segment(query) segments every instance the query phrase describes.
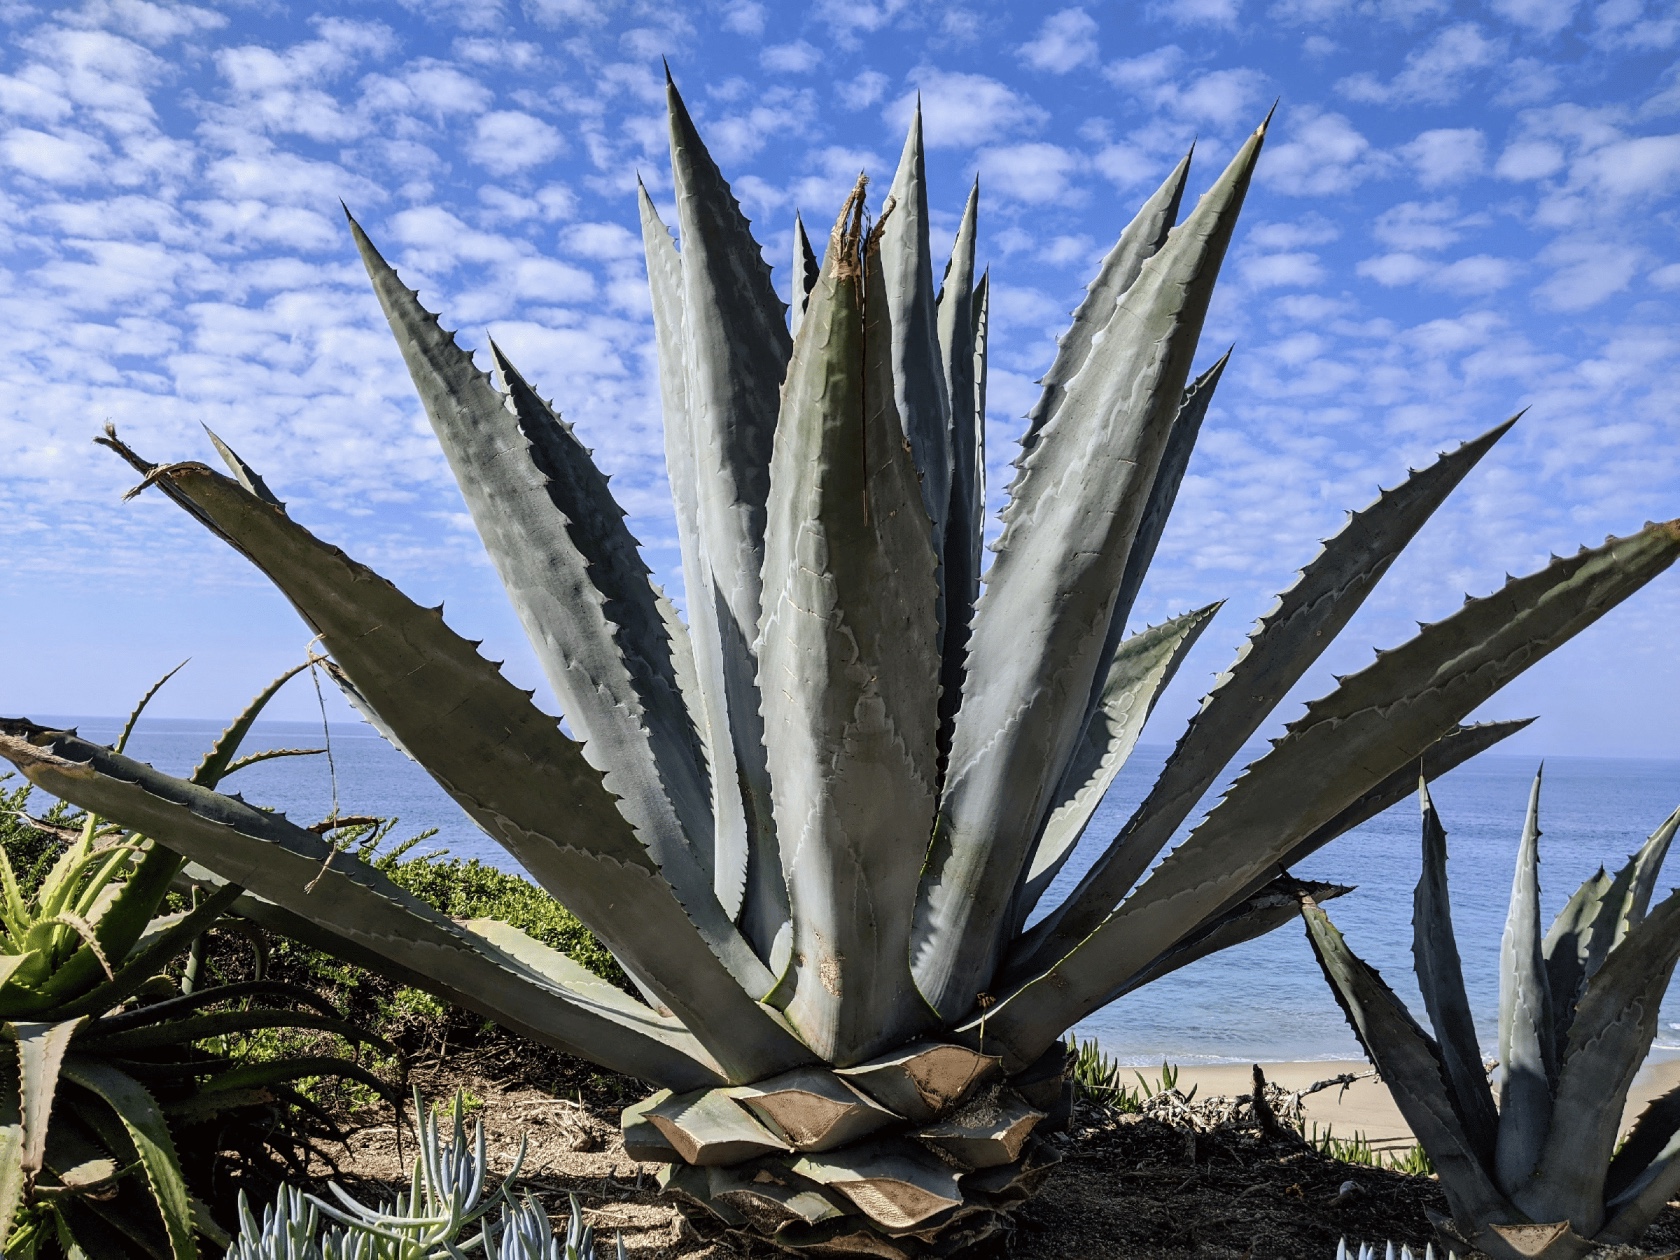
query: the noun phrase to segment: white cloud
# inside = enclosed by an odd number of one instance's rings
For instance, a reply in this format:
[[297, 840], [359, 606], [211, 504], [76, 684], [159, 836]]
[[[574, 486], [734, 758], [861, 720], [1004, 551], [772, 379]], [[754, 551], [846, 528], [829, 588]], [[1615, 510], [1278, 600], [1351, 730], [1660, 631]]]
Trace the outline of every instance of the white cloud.
[[1134, 95], [1143, 104], [1189, 123], [1224, 128], [1240, 123], [1252, 125], [1260, 120], [1253, 116], [1266, 93], [1267, 77], [1259, 71], [1248, 67], [1226, 68], [1179, 78], [1187, 57], [1178, 45], [1168, 45], [1140, 56], [1115, 62], [1104, 68], [1104, 76], [1114, 85]]
[[1034, 69], [1060, 74], [1095, 63], [1098, 53], [1096, 21], [1082, 8], [1071, 8], [1060, 11], [1046, 19], [1034, 40], [1022, 46], [1019, 51], [1023, 61]]
[[1361, 261], [1356, 268], [1357, 273], [1373, 280], [1387, 288], [1416, 283], [1433, 270], [1434, 265], [1431, 261], [1410, 253], [1400, 252], [1378, 256]]
[[[1017, 133], [1038, 131], [1050, 119], [1047, 111], [996, 79], [977, 74], [939, 71], [924, 67], [911, 76], [921, 94], [925, 140], [928, 147], [976, 147], [995, 143]], [[886, 112], [887, 119], [899, 130], [907, 129], [917, 96], [913, 93], [899, 99]]]
[[1461, 234], [1454, 221], [1458, 218], [1456, 205], [1449, 201], [1438, 201], [1430, 203], [1406, 202], [1390, 208], [1378, 216], [1372, 230], [1374, 236], [1382, 243], [1400, 251], [1431, 251], [1443, 249], [1455, 243]]
[[1315, 253], [1301, 252], [1266, 254], [1245, 258], [1239, 263], [1239, 274], [1245, 286], [1255, 290], [1282, 287], [1310, 287], [1322, 283], [1328, 276]]
[[1068, 178], [1079, 166], [1079, 159], [1066, 149], [1047, 143], [1026, 143], [982, 150], [979, 157], [982, 184], [985, 189], [1016, 200], [1033, 203], [1065, 200], [1069, 191]]
[[1235, 26], [1240, 16], [1241, 0], [1167, 0], [1155, 7], [1155, 14], [1181, 25], [1198, 25], [1228, 27]]
[[1338, 81], [1337, 90], [1350, 99], [1364, 103], [1393, 104], [1445, 104], [1457, 99], [1464, 92], [1473, 73], [1494, 64], [1504, 48], [1500, 41], [1486, 37], [1477, 24], [1465, 21], [1441, 31], [1428, 45], [1407, 55], [1403, 70], [1386, 84], [1370, 72], [1360, 72]]
[[1486, 164], [1486, 142], [1482, 131], [1472, 128], [1426, 130], [1398, 150], [1399, 155], [1413, 166], [1420, 183], [1426, 190], [1460, 183], [1481, 173]]
[[1553, 243], [1541, 252], [1541, 261], [1555, 268], [1553, 275], [1533, 291], [1543, 305], [1552, 310], [1570, 312], [1585, 310], [1597, 305], [1627, 287], [1637, 273], [1644, 256], [1642, 250], [1622, 244], [1585, 238], [1565, 239]]
[[52, 134], [29, 128], [14, 128], [0, 139], [0, 155], [8, 165], [25, 174], [54, 184], [79, 185], [98, 180], [102, 169], [102, 159], [108, 152], [100, 141], [79, 131], [68, 130], [60, 134]]
[[1124, 190], [1149, 181], [1162, 179], [1169, 167], [1156, 155], [1129, 144], [1113, 144], [1101, 149], [1093, 158], [1094, 167], [1119, 188]]
[[737, 34], [755, 36], [762, 34], [767, 19], [764, 5], [753, 0], [734, 0], [724, 8], [724, 22], [725, 28]]
[[1321, 196], [1348, 192], [1387, 169], [1387, 156], [1375, 151], [1368, 140], [1340, 113], [1320, 113], [1305, 107], [1292, 112], [1288, 120], [1290, 139], [1263, 153], [1256, 178], [1286, 194], [1301, 196]]
[[767, 47], [760, 53], [760, 63], [768, 70], [779, 73], [798, 74], [808, 73], [822, 63], [823, 57], [818, 49], [806, 41], [800, 40], [794, 42]]
[[880, 101], [884, 95], [889, 82], [887, 75], [875, 70], [864, 70], [851, 80], [837, 84], [836, 89], [844, 105], [851, 110], [864, 109]]
[[554, 28], [564, 29], [582, 26], [592, 27], [602, 25], [607, 19], [607, 5], [601, 0], [525, 0], [526, 10], [541, 24]]
[[1428, 283], [1433, 287], [1466, 296], [1480, 296], [1500, 290], [1512, 283], [1519, 271], [1518, 266], [1513, 260], [1486, 255], [1475, 255], [1454, 261], [1442, 267], [1429, 277]]
[[1170, 79], [1184, 62], [1185, 56], [1183, 49], [1176, 45], [1167, 45], [1145, 54], [1112, 63], [1104, 69], [1104, 75], [1116, 86], [1133, 90], [1152, 88]]
[[1570, 24], [1579, 0], [1491, 0], [1491, 8], [1502, 17], [1539, 35], [1546, 36], [1554, 35]]
[[504, 175], [515, 173], [547, 162], [562, 151], [563, 143], [559, 134], [551, 125], [529, 114], [519, 111], [501, 110], [485, 114], [478, 119], [474, 131], [473, 161], [495, 174]]
[[1570, 169], [1571, 183], [1591, 189], [1603, 196], [1620, 199], [1660, 195], [1673, 189], [1680, 181], [1680, 134], [1631, 138], [1606, 145], [1576, 159]]
[[1506, 180], [1527, 181], [1546, 178], [1558, 172], [1565, 164], [1565, 156], [1561, 147], [1549, 141], [1534, 139], [1514, 142], [1505, 149], [1495, 165], [1495, 174]]

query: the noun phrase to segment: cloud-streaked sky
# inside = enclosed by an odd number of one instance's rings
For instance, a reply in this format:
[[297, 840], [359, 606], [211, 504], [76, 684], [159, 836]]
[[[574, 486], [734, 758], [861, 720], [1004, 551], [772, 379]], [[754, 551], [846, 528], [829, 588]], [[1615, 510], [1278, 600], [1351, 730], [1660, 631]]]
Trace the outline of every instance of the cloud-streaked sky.
[[[1140, 201], [1194, 140], [1193, 191], [1201, 190], [1276, 98], [1281, 104], [1203, 340], [1201, 364], [1236, 346], [1137, 616], [1154, 621], [1217, 597], [1228, 599], [1145, 739], [1170, 740], [1206, 682], [1320, 539], [1410, 467], [1526, 406], [1530, 412], [1439, 514], [1305, 684], [1303, 697], [1458, 603], [1579, 544], [1680, 513], [1680, 247], [1680, 10], [1640, 0], [1196, 0], [1075, 6], [851, 0], [772, 4], [743, 0], [408, 0], [401, 4], [194, 7], [123, 0], [40, 7], [0, 3], [0, 520], [4, 521], [0, 710], [40, 714], [117, 713], [168, 664], [195, 657], [156, 710], [164, 715], [221, 716], [302, 651], [307, 632], [257, 574], [155, 493], [122, 505], [129, 471], [89, 441], [107, 419], [150, 459], [209, 458], [206, 422], [261, 471], [299, 519], [447, 614], [527, 685], [542, 686], [432, 438], [338, 214], [341, 197], [466, 345], [493, 335], [596, 449], [662, 582], [681, 589], [662, 461], [650, 320], [633, 193], [638, 172], [663, 206], [669, 199], [661, 55], [753, 221], [785, 293], [794, 208], [821, 234], [860, 168], [889, 181], [915, 93], [924, 101], [938, 248], [947, 248], [970, 180], [982, 181], [981, 260], [994, 276], [988, 450], [994, 510], [1038, 376], [1098, 260]], [[1488, 712], [1545, 716], [1523, 739], [1530, 750], [1680, 755], [1679, 575], [1667, 576], [1492, 703]], [[298, 688], [275, 716], [307, 717], [315, 697]]]

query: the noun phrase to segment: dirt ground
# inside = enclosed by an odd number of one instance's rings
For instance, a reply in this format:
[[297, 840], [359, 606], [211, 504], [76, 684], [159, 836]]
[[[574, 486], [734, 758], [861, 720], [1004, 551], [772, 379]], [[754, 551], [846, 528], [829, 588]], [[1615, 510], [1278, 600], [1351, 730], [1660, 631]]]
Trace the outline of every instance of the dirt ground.
[[[1069, 1132], [1054, 1138], [1064, 1157], [1042, 1192], [1018, 1213], [1014, 1238], [984, 1255], [1022, 1260], [1332, 1260], [1338, 1240], [1410, 1243], [1420, 1255], [1433, 1234], [1424, 1209], [1445, 1210], [1435, 1180], [1328, 1160], [1289, 1135], [1264, 1140], [1256, 1131], [1222, 1128], [1204, 1133], [1162, 1121], [1080, 1105]], [[416, 1066], [411, 1079], [427, 1098], [445, 1098], [461, 1087], [479, 1104], [470, 1114], [485, 1121], [493, 1169], [500, 1176], [511, 1168], [522, 1132], [528, 1144], [519, 1182], [542, 1199], [556, 1220], [568, 1214], [567, 1196], [574, 1193], [608, 1250], [616, 1234], [637, 1260], [767, 1260], [780, 1252], [706, 1226], [699, 1232], [658, 1191], [653, 1167], [628, 1159], [619, 1140], [618, 1109], [638, 1096], [635, 1085], [580, 1065], [556, 1078], [552, 1062], [541, 1086], [521, 1077], [505, 1053], [490, 1052]], [[350, 1134], [341, 1183], [368, 1200], [406, 1180], [414, 1142], [404, 1133], [399, 1159], [396, 1128], [388, 1112], [347, 1117]], [[1647, 1250], [1667, 1252], [1680, 1245], [1680, 1210], [1671, 1205], [1644, 1241]]]

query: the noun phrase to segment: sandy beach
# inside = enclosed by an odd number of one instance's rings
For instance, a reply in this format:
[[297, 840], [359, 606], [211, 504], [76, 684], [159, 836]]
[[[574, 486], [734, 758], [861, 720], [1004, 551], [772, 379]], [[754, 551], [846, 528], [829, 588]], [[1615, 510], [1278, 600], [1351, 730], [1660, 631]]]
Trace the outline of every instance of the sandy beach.
[[[1333, 1086], [1303, 1100], [1308, 1121], [1318, 1125], [1321, 1134], [1328, 1125], [1338, 1137], [1350, 1137], [1361, 1132], [1374, 1148], [1385, 1150], [1405, 1149], [1413, 1144], [1412, 1135], [1385, 1086], [1373, 1077], [1365, 1077], [1345, 1089]], [[1249, 1093], [1253, 1071], [1250, 1065], [1181, 1066], [1177, 1086], [1187, 1094], [1194, 1085], [1200, 1097]], [[1369, 1072], [1370, 1064], [1353, 1060], [1264, 1063], [1260, 1065], [1268, 1080], [1290, 1090], [1307, 1088], [1314, 1083], [1346, 1073]], [[1647, 1062], [1631, 1089], [1623, 1119], [1624, 1132], [1652, 1100], [1680, 1084], [1680, 1058]], [[1155, 1080], [1160, 1070], [1139, 1069], [1146, 1079]]]

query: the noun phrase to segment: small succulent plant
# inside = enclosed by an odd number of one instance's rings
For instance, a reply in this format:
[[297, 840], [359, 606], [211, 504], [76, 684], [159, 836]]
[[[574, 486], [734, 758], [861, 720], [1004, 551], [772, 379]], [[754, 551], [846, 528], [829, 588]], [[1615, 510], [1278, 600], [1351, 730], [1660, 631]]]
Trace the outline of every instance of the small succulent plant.
[[[1378, 1252], [1375, 1244], [1359, 1243], [1350, 1247], [1345, 1237], [1338, 1241], [1335, 1260], [1378, 1260]], [[1382, 1260], [1414, 1260], [1414, 1253], [1408, 1244], [1402, 1244], [1397, 1248], [1391, 1240], [1384, 1244], [1381, 1255]], [[1435, 1260], [1435, 1251], [1432, 1243], [1427, 1243], [1421, 1260]], [[1457, 1252], [1448, 1250], [1448, 1260], [1458, 1260]]]
[[1157, 857], [1442, 501], [1510, 427], [1508, 421], [1441, 458], [1352, 516], [1267, 614], [1207, 697], [1143, 802], [1067, 897], [1032, 919], [1216, 604], [1128, 634], [1129, 623], [1227, 359], [1193, 370], [1205, 314], [1266, 135], [1261, 125], [1180, 223], [1188, 155], [1120, 233], [1062, 339], [1028, 423], [982, 594], [989, 279], [977, 273], [978, 189], [970, 196], [937, 287], [919, 114], [878, 214], [861, 179], [841, 209], [820, 259], [796, 220], [791, 319], [747, 221], [675, 89], [667, 84], [678, 245], [643, 188], [640, 202], [687, 622], [653, 584], [604, 475], [577, 436], [493, 342], [484, 373], [352, 222], [352, 236], [468, 507], [564, 712], [565, 731], [429, 609], [293, 520], [264, 478], [218, 440], [230, 477], [195, 462], [152, 464], [110, 433], [100, 440], [276, 582], [323, 644], [346, 697], [610, 948], [642, 996], [625, 994], [503, 923], [455, 923], [356, 863], [327, 867], [319, 836], [56, 730], [0, 720], [0, 752], [50, 792], [142, 827], [165, 825], [198, 863], [250, 887], [273, 926], [487, 1015], [512, 1029], [664, 1088], [624, 1114], [626, 1145], [701, 1213], [795, 1249], [905, 1257], [942, 1253], [1001, 1231], [1057, 1157], [1040, 1135], [1069, 1105], [1067, 1028], [1143, 983], [1292, 920], [1298, 905], [1287, 867], [1410, 792], [1418, 763], [1435, 776], [1522, 726], [1459, 724], [1503, 685], [1669, 566], [1680, 553], [1680, 523], [1660, 524], [1552, 564], [1432, 624], [1312, 705], [1161, 863]]
[[1680, 891], [1649, 907], [1662, 864], [1680, 824], [1680, 809], [1666, 820], [1613, 877], [1601, 869], [1576, 891], [1545, 933], [1541, 931], [1539, 861], [1541, 775], [1536, 774], [1522, 831], [1501, 953], [1497, 1101], [1489, 1084], [1463, 981], [1446, 886], [1446, 834], [1426, 787], [1421, 785], [1423, 865], [1414, 900], [1414, 954], [1417, 978], [1435, 1036], [1422, 1028], [1372, 967], [1359, 960], [1309, 893], [1302, 897], [1308, 936], [1342, 1009], [1439, 1175], [1453, 1218], [1437, 1224], [1496, 1260], [1575, 1260], [1599, 1247], [1632, 1246], [1680, 1187], [1680, 1089], [1654, 1101], [1619, 1145], [1620, 1123], [1630, 1086], [1656, 1035], [1660, 1001], [1680, 957]]
[[[26, 825], [61, 842], [64, 850], [37, 886], [26, 891], [0, 848], [0, 1246], [11, 1260], [69, 1252], [95, 1257], [144, 1255], [184, 1260], [198, 1255], [198, 1236], [222, 1244], [227, 1237], [190, 1193], [177, 1151], [177, 1137], [226, 1150], [225, 1120], [302, 1102], [287, 1085], [303, 1077], [342, 1076], [389, 1095], [392, 1087], [348, 1057], [315, 1055], [256, 1062], [211, 1047], [217, 1038], [276, 1028], [312, 1029], [391, 1049], [309, 991], [262, 978], [221, 986], [177, 982], [163, 971], [227, 917], [243, 890], [227, 884], [188, 910], [163, 914], [165, 898], [187, 876], [185, 859], [156, 840], [89, 814], [73, 829], [25, 815]], [[298, 750], [273, 750], [239, 757], [239, 747], [268, 700], [307, 663], [271, 682], [217, 740], [191, 777], [206, 788], [250, 765]], [[297, 1161], [297, 1145], [262, 1123], [251, 1127], [270, 1164]], [[116, 742], [120, 751], [166, 675], [135, 707]]]

